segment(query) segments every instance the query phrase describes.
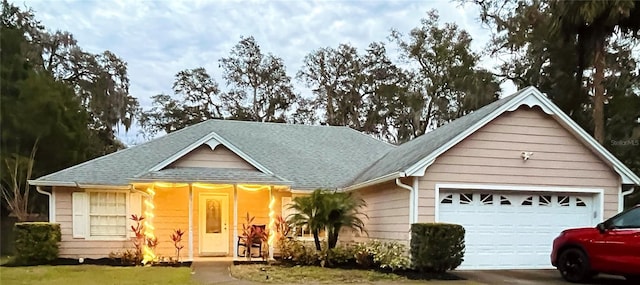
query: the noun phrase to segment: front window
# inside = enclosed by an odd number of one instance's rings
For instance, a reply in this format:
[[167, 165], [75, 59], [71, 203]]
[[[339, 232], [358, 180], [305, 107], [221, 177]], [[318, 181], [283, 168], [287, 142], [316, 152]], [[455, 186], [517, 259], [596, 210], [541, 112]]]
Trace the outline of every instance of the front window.
[[125, 238], [127, 234], [127, 203], [126, 199], [127, 193], [121, 192], [89, 192], [89, 232], [91, 237], [102, 237]]
[[640, 206], [639, 208], [635, 208], [614, 217], [610, 221], [610, 223], [613, 228], [623, 229], [628, 228], [640, 228]]

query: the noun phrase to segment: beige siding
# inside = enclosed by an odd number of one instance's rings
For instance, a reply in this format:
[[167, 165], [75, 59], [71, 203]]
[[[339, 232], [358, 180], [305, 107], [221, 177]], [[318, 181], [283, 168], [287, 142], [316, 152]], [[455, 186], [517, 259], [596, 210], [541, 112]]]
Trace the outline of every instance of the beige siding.
[[[189, 242], [189, 188], [186, 186], [173, 188], [154, 187], [156, 194], [153, 201], [155, 206], [153, 224], [155, 228], [155, 234], [159, 242], [156, 253], [159, 258], [175, 257], [175, 250], [170, 236], [176, 228], [185, 231], [182, 242], [184, 247], [181, 253], [181, 259], [187, 259], [189, 252], [188, 246]], [[235, 247], [234, 238], [242, 234], [242, 225], [246, 222], [245, 218], [247, 213], [255, 218], [253, 224], [269, 224], [269, 189], [254, 191], [238, 189], [238, 217], [237, 230], [235, 234], [232, 227], [233, 221], [234, 192], [232, 186], [228, 187], [215, 190], [193, 187], [193, 233], [194, 257], [199, 256], [199, 195], [205, 193], [222, 193], [228, 195], [229, 239], [228, 255], [232, 256]], [[74, 188], [54, 187], [56, 203], [56, 222], [61, 224], [62, 240], [60, 244], [60, 256], [68, 258], [100, 258], [107, 257], [110, 253], [134, 248], [132, 240], [116, 241], [109, 241], [87, 240], [83, 238], [72, 238], [72, 210], [71, 193], [78, 190]], [[291, 196], [291, 192], [273, 191], [275, 202], [273, 207], [276, 215], [281, 215], [281, 203], [282, 197]]]
[[87, 240], [83, 238], [73, 238], [72, 225], [72, 193], [79, 190], [75, 188], [63, 187], [54, 187], [53, 190], [55, 196], [56, 214], [56, 223], [59, 223], [61, 228], [60, 257], [67, 258], [103, 258], [108, 256], [110, 252], [115, 252], [133, 248], [133, 244], [130, 240], [120, 241], [109, 241]]
[[[426, 175], [419, 180], [419, 222], [434, 222], [434, 191], [436, 183], [486, 184], [555, 187], [596, 188], [605, 190], [604, 205], [604, 218], [614, 215], [618, 208], [618, 192], [619, 178], [615, 172], [580, 141], [552, 118], [536, 108], [522, 107], [516, 111], [503, 114], [440, 156], [427, 170]], [[535, 153], [527, 162], [520, 157], [522, 151], [530, 151]]]
[[[405, 241], [409, 239], [409, 213], [410, 191], [399, 187], [393, 181], [357, 190], [356, 194], [366, 201], [367, 205], [364, 211], [368, 217], [364, 219], [365, 223], [365, 227], [368, 233], [368, 238], [372, 239], [387, 240], [401, 240]], [[366, 240], [367, 235], [360, 235], [343, 231], [339, 239], [343, 242], [360, 241]], [[411, 185], [409, 180], [402, 179], [403, 183]]]
[[256, 169], [253, 166], [222, 145], [219, 145], [212, 151], [210, 147], [206, 145], [202, 145], [171, 164], [168, 168], [175, 167], [197, 167], [220, 168], [254, 169]]
[[188, 202], [189, 196], [188, 187], [174, 188], [167, 188], [155, 187], [154, 190], [156, 193], [153, 200], [155, 206], [153, 224], [155, 227], [155, 234], [158, 239], [159, 243], [155, 251], [156, 255], [161, 258], [175, 257], [176, 253], [175, 248], [171, 239], [171, 235], [176, 229], [180, 229], [186, 233], [183, 236], [182, 243], [185, 247], [180, 254], [183, 259], [188, 258], [188, 243], [189, 237], [188, 233], [189, 225], [189, 219]]

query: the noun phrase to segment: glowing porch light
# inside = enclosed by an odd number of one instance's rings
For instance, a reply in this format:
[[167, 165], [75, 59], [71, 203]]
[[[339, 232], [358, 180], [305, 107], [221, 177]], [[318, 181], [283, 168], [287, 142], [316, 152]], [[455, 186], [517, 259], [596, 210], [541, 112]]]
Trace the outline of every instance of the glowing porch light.
[[206, 189], [211, 190], [217, 190], [228, 189], [233, 187], [233, 185], [229, 184], [211, 184], [197, 183], [193, 183], [192, 186], [196, 188]]
[[190, 185], [186, 183], [180, 183], [162, 182], [155, 182], [153, 185], [153, 187], [170, 188], [175, 188], [186, 187]]
[[146, 189], [148, 196], [146, 197], [144, 202], [145, 206], [145, 210], [144, 214], [145, 218], [144, 223], [144, 228], [145, 244], [143, 248], [143, 259], [142, 263], [145, 264], [150, 261], [153, 261], [157, 258], [152, 248], [148, 247], [147, 240], [151, 239], [155, 239], [155, 233], [154, 235], [155, 228], [153, 225], [154, 212], [155, 206], [153, 202], [153, 198], [156, 193], [152, 186]]
[[239, 189], [250, 191], [257, 191], [265, 189], [270, 189], [270, 186], [268, 185], [256, 185], [244, 184], [240, 184], [238, 185], [237, 185]]
[[269, 205], [269, 223], [268, 227], [269, 231], [269, 236], [267, 242], [269, 247], [272, 248], [274, 245], [274, 241], [276, 236], [275, 221], [276, 214], [274, 209], [275, 201], [275, 197], [272, 196]]

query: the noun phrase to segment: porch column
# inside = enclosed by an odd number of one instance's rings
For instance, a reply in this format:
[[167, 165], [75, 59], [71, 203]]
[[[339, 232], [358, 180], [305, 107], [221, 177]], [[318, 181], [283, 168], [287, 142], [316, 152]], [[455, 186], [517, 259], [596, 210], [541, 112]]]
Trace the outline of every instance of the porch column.
[[193, 192], [192, 183], [189, 183], [189, 195], [188, 200], [189, 200], [188, 204], [189, 212], [188, 216], [189, 218], [189, 227], [188, 232], [189, 236], [188, 245], [189, 259], [193, 261], [194, 256], [193, 245]]
[[238, 219], [238, 197], [237, 184], [234, 184], [233, 187], [234, 192], [233, 193], [234, 200], [233, 203], [233, 228], [232, 226], [233, 232], [233, 250], [234, 254], [233, 255], [234, 259], [238, 257], [238, 235], [237, 231]]
[[[273, 225], [274, 219], [274, 213], [272, 208], [274, 199], [273, 194], [273, 186], [269, 186], [269, 213], [270, 213], [269, 217], [270, 221], [269, 222], [270, 228], [268, 229], [271, 235], [274, 235], [273, 229], [271, 226]], [[268, 243], [269, 247], [269, 260], [273, 260], [274, 258], [274, 250], [273, 241], [272, 241]], [[269, 241], [273, 238], [269, 237]]]

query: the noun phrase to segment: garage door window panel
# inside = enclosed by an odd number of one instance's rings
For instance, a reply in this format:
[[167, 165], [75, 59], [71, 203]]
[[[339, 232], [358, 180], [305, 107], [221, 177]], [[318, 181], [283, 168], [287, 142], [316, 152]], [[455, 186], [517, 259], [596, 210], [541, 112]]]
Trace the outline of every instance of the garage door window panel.
[[511, 201], [509, 200], [510, 199], [504, 196], [500, 196], [500, 205], [511, 205]]
[[551, 206], [552, 202], [552, 196], [548, 195], [542, 195], [538, 196], [538, 201], [540, 206]]
[[460, 204], [465, 205], [469, 205], [473, 203], [473, 194], [471, 193], [463, 194], [462, 192], [460, 195], [459, 193]]
[[493, 205], [493, 195], [489, 194], [480, 194], [480, 199], [483, 205]]

